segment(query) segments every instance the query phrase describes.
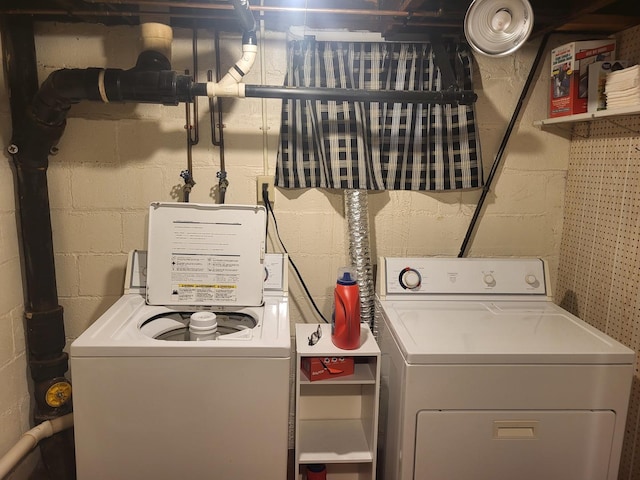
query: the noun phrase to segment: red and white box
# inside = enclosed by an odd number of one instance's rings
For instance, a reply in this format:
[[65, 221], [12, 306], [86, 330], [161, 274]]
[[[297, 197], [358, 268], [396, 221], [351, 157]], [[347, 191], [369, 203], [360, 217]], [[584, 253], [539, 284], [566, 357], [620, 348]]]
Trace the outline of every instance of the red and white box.
[[354, 373], [354, 357], [303, 357], [301, 360], [301, 368], [310, 381], [322, 380], [350, 375]]
[[551, 57], [550, 111], [550, 117], [558, 117], [588, 112], [587, 108], [589, 85], [589, 65], [597, 61], [610, 61], [615, 60], [616, 41], [612, 39], [573, 42], [563, 45], [552, 50]]

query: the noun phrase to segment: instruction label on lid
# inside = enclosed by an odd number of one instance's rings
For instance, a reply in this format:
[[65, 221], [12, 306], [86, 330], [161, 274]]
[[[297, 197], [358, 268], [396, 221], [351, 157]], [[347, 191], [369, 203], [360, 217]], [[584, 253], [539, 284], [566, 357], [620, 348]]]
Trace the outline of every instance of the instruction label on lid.
[[179, 303], [190, 302], [200, 303], [205, 302], [221, 302], [225, 303], [237, 301], [237, 290], [240, 277], [240, 258], [220, 256], [213, 254], [200, 254], [172, 255], [171, 263], [172, 297], [177, 298]]
[[263, 207], [251, 206], [171, 203], [155, 203], [150, 206], [149, 227], [149, 244], [147, 274], [147, 303], [155, 305], [225, 305], [256, 306], [262, 303], [263, 292], [264, 232], [266, 221], [266, 213]]

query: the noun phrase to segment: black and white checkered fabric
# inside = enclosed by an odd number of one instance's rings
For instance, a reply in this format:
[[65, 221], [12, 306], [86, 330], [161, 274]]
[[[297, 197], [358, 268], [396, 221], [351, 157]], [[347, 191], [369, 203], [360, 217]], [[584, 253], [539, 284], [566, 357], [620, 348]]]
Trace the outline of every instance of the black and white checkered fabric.
[[[280, 145], [277, 162], [276, 185], [285, 188], [314, 188], [440, 191], [481, 187], [483, 180], [479, 141], [476, 130], [473, 106], [467, 106], [304, 100], [283, 100]], [[285, 80], [287, 86], [321, 87], [378, 90], [440, 90], [440, 73], [435, 64], [430, 44], [318, 42], [312, 38], [288, 43], [288, 69]], [[452, 63], [459, 66], [465, 89], [471, 90], [471, 54], [462, 46], [449, 46]]]

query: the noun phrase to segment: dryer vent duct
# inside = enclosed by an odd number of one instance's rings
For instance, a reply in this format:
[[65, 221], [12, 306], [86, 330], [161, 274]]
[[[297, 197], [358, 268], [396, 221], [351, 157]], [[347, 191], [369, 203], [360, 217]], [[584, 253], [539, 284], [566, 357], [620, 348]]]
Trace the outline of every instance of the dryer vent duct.
[[370, 250], [368, 195], [367, 190], [344, 190], [345, 215], [348, 223], [349, 253], [352, 266], [356, 269], [360, 293], [361, 309], [361, 320], [367, 323], [377, 338], [377, 332], [374, 323], [374, 284]]

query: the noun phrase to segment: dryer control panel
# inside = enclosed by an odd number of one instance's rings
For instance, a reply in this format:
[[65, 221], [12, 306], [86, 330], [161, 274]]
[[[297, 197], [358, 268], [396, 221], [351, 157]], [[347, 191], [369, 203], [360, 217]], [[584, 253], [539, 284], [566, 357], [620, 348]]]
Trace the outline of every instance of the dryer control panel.
[[379, 295], [393, 294], [412, 295], [418, 294], [427, 295], [516, 295], [547, 296], [547, 278], [544, 261], [536, 258], [451, 258], [433, 257], [421, 258], [399, 257], [384, 257], [379, 260], [377, 289]]

